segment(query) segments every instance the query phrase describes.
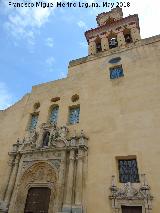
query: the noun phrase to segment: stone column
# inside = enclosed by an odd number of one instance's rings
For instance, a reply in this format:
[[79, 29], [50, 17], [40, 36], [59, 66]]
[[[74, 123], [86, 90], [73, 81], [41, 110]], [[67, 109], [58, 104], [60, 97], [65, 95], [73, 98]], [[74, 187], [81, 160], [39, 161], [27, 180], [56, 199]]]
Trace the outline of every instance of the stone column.
[[64, 204], [63, 208], [63, 212], [71, 213], [72, 197], [73, 189], [74, 173], [74, 165], [75, 157], [75, 153], [74, 149], [71, 149], [70, 151], [69, 162], [69, 166], [67, 180], [66, 195]]
[[126, 44], [123, 32], [118, 32], [117, 36], [118, 46], [120, 47], [125, 45]]
[[90, 41], [89, 39], [89, 47], [88, 45], [89, 48], [88, 53], [89, 55], [93, 55], [96, 54], [96, 44], [95, 39], [91, 39]]
[[82, 202], [82, 196], [83, 180], [83, 159], [84, 151], [81, 149], [79, 149], [78, 152], [78, 158], [77, 167], [76, 182], [76, 189], [75, 200], [75, 204], [80, 205]]
[[133, 42], [135, 42], [141, 40], [141, 38], [140, 33], [138, 28], [134, 27], [135, 28], [131, 28], [131, 35]]
[[11, 155], [9, 156], [10, 158], [8, 163], [9, 167], [8, 176], [7, 178], [5, 191], [2, 193], [2, 198], [4, 201], [5, 196], [8, 186], [11, 175], [13, 169], [14, 163], [15, 155]]
[[76, 181], [75, 198], [75, 204], [72, 210], [73, 213], [81, 213], [83, 212], [82, 201], [83, 184], [83, 164], [84, 150], [80, 148], [78, 151], [78, 156], [77, 160], [78, 158], [77, 166]]
[[102, 51], [104, 51], [109, 50], [109, 46], [108, 39], [106, 36], [107, 35], [103, 35], [102, 37], [101, 35], [101, 41]]
[[4, 199], [5, 203], [8, 205], [9, 205], [12, 194], [14, 187], [17, 175], [19, 164], [20, 159], [20, 155], [18, 154], [17, 154], [14, 164], [14, 165], [10, 178], [6, 192]]
[[[56, 212], [58, 213], [57, 211], [61, 211], [63, 204], [64, 189], [65, 181], [66, 160], [66, 150], [64, 151], [62, 151], [61, 157], [62, 157], [60, 161], [59, 173], [59, 177], [57, 185], [58, 185], [57, 200], [56, 198], [57, 202], [57, 206]], [[55, 209], [55, 204], [53, 207], [53, 213]], [[54, 200], [52, 201], [50, 201], [54, 203], [56, 201]]]

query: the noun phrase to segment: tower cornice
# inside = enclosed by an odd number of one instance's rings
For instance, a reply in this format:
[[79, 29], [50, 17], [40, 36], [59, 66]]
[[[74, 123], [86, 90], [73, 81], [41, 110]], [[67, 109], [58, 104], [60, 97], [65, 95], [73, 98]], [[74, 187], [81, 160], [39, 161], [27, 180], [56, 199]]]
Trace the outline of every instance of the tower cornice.
[[127, 17], [117, 20], [116, 20], [112, 23], [108, 23], [104, 25], [100, 26], [96, 27], [98, 28], [91, 29], [85, 32], [85, 36], [87, 40], [87, 41], [92, 38], [98, 35], [98, 34], [102, 34], [101, 35], [109, 31], [114, 30], [120, 30], [120, 25], [125, 27], [125, 24], [134, 25], [135, 23], [136, 29], [137, 27], [140, 31], [139, 23], [139, 19], [137, 14], [133, 14], [135, 15], [131, 15]]

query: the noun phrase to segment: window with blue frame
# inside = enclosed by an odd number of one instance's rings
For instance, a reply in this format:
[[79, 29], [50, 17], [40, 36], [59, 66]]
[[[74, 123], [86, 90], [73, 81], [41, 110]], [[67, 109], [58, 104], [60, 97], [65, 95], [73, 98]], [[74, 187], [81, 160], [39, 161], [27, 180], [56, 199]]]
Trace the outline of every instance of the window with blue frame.
[[38, 120], [38, 114], [32, 114], [31, 117], [29, 128], [29, 130], [32, 130], [36, 128]]
[[122, 65], [118, 66], [117, 66], [110, 68], [110, 79], [116, 79], [124, 76]]
[[74, 124], [79, 123], [80, 109], [80, 107], [78, 106], [74, 107], [69, 109], [69, 124]]
[[50, 117], [49, 120], [50, 124], [56, 124], [57, 122], [58, 116], [59, 106], [56, 106], [52, 108], [50, 113]]

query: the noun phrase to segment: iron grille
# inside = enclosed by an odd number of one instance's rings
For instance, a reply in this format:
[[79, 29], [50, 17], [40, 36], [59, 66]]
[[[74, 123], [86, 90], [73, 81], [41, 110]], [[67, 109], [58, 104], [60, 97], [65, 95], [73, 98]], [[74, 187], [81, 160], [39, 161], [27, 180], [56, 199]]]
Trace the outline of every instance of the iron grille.
[[74, 124], [79, 123], [79, 122], [80, 108], [78, 107], [74, 108], [71, 108], [69, 114], [69, 122], [70, 124]]
[[31, 119], [29, 129], [31, 130], [35, 129], [38, 121], [38, 114], [33, 114], [31, 117]]
[[50, 122], [51, 124], [55, 124], [57, 122], [58, 116], [59, 107], [57, 106], [58, 107], [54, 107], [51, 112], [50, 117]]
[[130, 159], [128, 160], [120, 160], [118, 161], [119, 171], [119, 176], [120, 182], [125, 183], [132, 182], [130, 183], [135, 183], [139, 182], [139, 176], [138, 172], [137, 163], [136, 159]]
[[123, 77], [124, 76], [123, 71], [123, 70], [122, 66], [115, 66], [117, 67], [110, 68], [110, 79], [115, 79], [116, 78]]

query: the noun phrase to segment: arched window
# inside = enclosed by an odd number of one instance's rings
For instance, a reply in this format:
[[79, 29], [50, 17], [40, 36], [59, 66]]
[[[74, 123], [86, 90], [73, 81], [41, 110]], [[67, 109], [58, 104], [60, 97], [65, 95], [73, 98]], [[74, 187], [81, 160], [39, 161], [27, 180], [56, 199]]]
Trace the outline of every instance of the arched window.
[[116, 34], [111, 32], [109, 36], [108, 37], [109, 47], [110, 49], [114, 48], [118, 46], [117, 35]]
[[125, 29], [123, 32], [123, 33], [125, 40], [126, 43], [132, 43], [133, 41], [131, 35], [131, 33], [129, 29]]
[[35, 114], [31, 114], [31, 117], [29, 125], [29, 130], [32, 130], [36, 128], [38, 120], [38, 115], [39, 117], [38, 113], [33, 113]]
[[101, 40], [98, 36], [95, 41], [96, 45], [96, 51], [97, 53], [102, 51], [101, 42]]
[[69, 124], [74, 124], [79, 123], [80, 110], [80, 106], [78, 105], [79, 106], [74, 106], [69, 108]]
[[51, 108], [49, 120], [50, 124], [56, 124], [57, 122], [58, 116], [59, 106], [52, 106]]

